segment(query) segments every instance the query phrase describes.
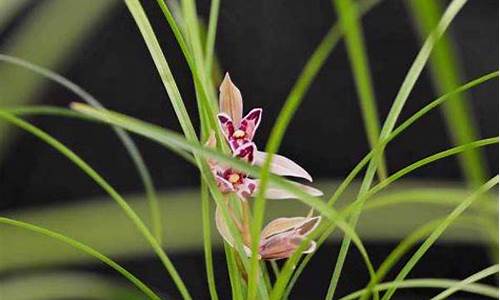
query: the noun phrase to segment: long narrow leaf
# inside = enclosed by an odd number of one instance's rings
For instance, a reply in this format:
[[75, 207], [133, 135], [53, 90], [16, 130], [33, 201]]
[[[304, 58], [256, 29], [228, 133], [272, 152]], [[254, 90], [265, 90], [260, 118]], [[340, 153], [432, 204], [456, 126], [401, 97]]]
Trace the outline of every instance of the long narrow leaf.
[[[378, 137], [380, 133], [380, 124], [372, 79], [362, 30], [362, 26], [359, 21], [358, 14], [360, 13], [356, 3], [351, 0], [333, 0], [335, 6], [338, 14], [339, 21], [345, 32], [345, 41], [348, 55], [354, 77], [366, 133], [370, 145], [373, 149], [378, 141]], [[378, 166], [379, 175], [382, 179], [386, 177], [387, 172], [384, 158], [381, 156]]]
[[[399, 282], [403, 280], [432, 245], [447, 228], [457, 218], [479, 197], [498, 184], [499, 176], [497, 175], [481, 186], [478, 190], [456, 207], [428, 237], [405, 265], [396, 277], [395, 282]], [[382, 299], [387, 300], [395, 293], [397, 287], [391, 287], [384, 295]]]
[[[451, 22], [464, 5], [467, 0], [453, 0], [450, 4], [436, 27], [426, 40], [414, 61], [408, 72], [392, 105], [388, 115], [385, 121], [379, 138], [379, 142], [375, 148], [374, 154], [372, 157], [361, 186], [358, 198], [355, 202], [357, 204], [357, 208], [351, 219], [351, 226], [355, 226], [361, 213], [364, 202], [362, 199], [367, 199], [363, 196], [370, 189], [381, 155], [383, 154], [384, 148], [380, 141], [382, 141], [390, 135], [411, 91], [423, 69], [430, 55], [431, 51]], [[333, 297], [347, 254], [350, 244], [349, 238], [345, 237], [342, 243], [332, 276], [327, 295]]]
[[4, 111], [0, 110], [0, 118], [27, 131], [40, 139], [58, 151], [72, 162], [97, 183], [102, 189], [108, 193], [111, 197], [120, 207], [137, 228], [153, 249], [160, 259], [181, 293], [185, 299], [190, 299], [189, 293], [187, 289], [172, 263], [161, 246], [140, 218], [117, 191], [110, 185], [91, 167], [83, 160], [68, 148], [58, 141], [43, 131], [28, 123]]
[[148, 49], [152, 57], [160, 77], [166, 90], [181, 126], [187, 139], [191, 141], [196, 141], [197, 139], [195, 131], [186, 109], [172, 73], [150, 23], [139, 1], [137, 0], [124, 0], [137, 25], [142, 35]]
[[204, 249], [205, 261], [205, 265], [209, 290], [210, 295], [212, 300], [218, 300], [218, 295], [217, 290], [215, 282], [215, 277], [213, 267], [213, 260], [211, 238], [211, 226], [210, 201], [208, 188], [203, 180], [201, 186], [201, 202], [202, 210], [203, 232]]
[[[448, 288], [455, 285], [459, 282], [458, 280], [448, 279], [438, 279], [431, 278], [427, 279], [411, 279], [398, 282], [388, 282], [379, 284], [373, 288], [378, 291], [381, 291], [396, 287], [399, 288]], [[462, 287], [461, 290], [467, 292], [480, 295], [497, 299], [499, 295], [498, 288], [482, 284], [469, 284]], [[341, 298], [338, 300], [348, 300], [355, 299], [361, 296], [367, 290], [362, 290], [355, 292]]]
[[[453, 94], [462, 92], [487, 81], [498, 77], [498, 70], [480, 77], [461, 86], [455, 90], [440, 97], [428, 104], [406, 120], [391, 133], [386, 139], [382, 141], [382, 145], [386, 145], [423, 116], [446, 101], [450, 99]], [[328, 205], [333, 206], [362, 169], [369, 161], [374, 152], [373, 150], [359, 162], [342, 182], [328, 201]], [[288, 294], [307, 263], [314, 254], [314, 252], [307, 255], [295, 272], [291, 281], [287, 288], [286, 294]], [[332, 227], [325, 231], [318, 242], [318, 246], [322, 245], [322, 241], [326, 240], [327, 236], [331, 234], [333, 227]], [[299, 257], [298, 252], [289, 259], [290, 266], [294, 266], [297, 262]], [[286, 280], [280, 281], [278, 278], [278, 288], [283, 290]], [[303, 247], [307, 245], [304, 240]], [[291, 276], [285, 272], [281, 273]], [[284, 270], [288, 270], [286, 266]]]
[[[67, 1], [42, 1], [28, 11], [27, 15], [21, 18], [22, 22], [15, 26], [8, 39], [4, 39], [0, 48], [0, 52], [24, 58], [52, 69], [59, 69], [68, 65], [72, 53], [94, 30], [106, 14], [118, 1], [114, 0], [104, 1]], [[33, 101], [43, 88], [44, 81], [35, 74], [3, 64], [0, 68], [0, 81], [2, 85], [0, 92], [0, 105], [23, 105]], [[0, 158], [9, 144], [16, 135], [6, 123], [1, 123], [0, 128]], [[17, 5], [22, 5], [26, 0], [1, 0], [0, 15], [9, 13]]]
[[207, 73], [207, 77], [211, 76], [211, 71], [213, 66], [214, 54], [214, 49], [216, 34], [217, 24], [219, 12], [220, 4], [220, 0], [212, 0], [211, 2], [208, 28], [206, 41], [205, 52], [205, 69]]
[[[445, 93], [456, 88], [461, 80], [460, 77], [460, 64], [449, 34], [445, 34], [436, 46], [430, 61], [430, 70], [438, 93]], [[454, 144], [464, 144], [477, 139], [479, 135], [469, 102], [467, 100], [467, 93], [454, 95], [453, 100], [445, 104], [442, 109], [448, 129], [448, 131]], [[416, 21], [415, 23], [421, 36], [425, 36], [438, 21], [441, 10], [439, 6], [439, 2], [422, 0], [412, 0], [407, 2], [411, 12]], [[487, 175], [485, 161], [479, 149], [464, 152], [459, 158], [460, 165], [464, 176], [470, 187], [477, 187], [483, 183]]]
[[0, 217], [0, 223], [18, 227], [27, 230], [35, 232], [60, 241], [103, 262], [118, 272], [151, 299], [156, 300], [161, 300], [161, 298], [157, 295], [139, 279], [111, 259], [102, 254], [96, 250], [82, 243], [58, 233], [38, 226], [23, 222], [3, 217]]
[[[271, 161], [272, 154], [276, 153], [280, 144], [287, 127], [290, 121], [301, 102], [305, 93], [329, 54], [337, 43], [340, 37], [340, 32], [338, 27], [334, 25], [308, 61], [286, 100], [274, 125], [266, 147], [266, 152], [270, 154], [265, 161], [260, 176], [261, 189], [256, 198], [254, 206], [254, 214], [251, 228], [252, 244], [252, 251], [256, 251], [258, 245], [259, 233], [262, 226], [265, 209], [264, 190], [266, 189]], [[258, 271], [258, 265], [257, 258], [254, 254], [252, 258], [251, 271], [249, 285], [249, 299], [253, 298], [255, 289], [255, 275]], [[367, 2], [362, 3], [360, 10], [364, 12], [368, 11], [377, 1]]]
[[[162, 234], [161, 221], [161, 216], [159, 213], [159, 205], [155, 188], [151, 175], [138, 148], [127, 132], [122, 129], [117, 127], [112, 128], [126, 149], [136, 168], [144, 186], [150, 206], [150, 213], [155, 234], [156, 239], [161, 243]], [[9, 63], [25, 68], [57, 83], [73, 92], [90, 105], [97, 108], [105, 108], [94, 96], [76, 84], [72, 82], [63, 76], [40, 66], [19, 58], [0, 54], [0, 60]]]
[[489, 276], [493, 275], [499, 272], [499, 265], [494, 265], [485, 269], [470, 276], [463, 280], [448, 288], [431, 299], [432, 300], [438, 300], [445, 299], [454, 293], [458, 291], [462, 290], [467, 286]]

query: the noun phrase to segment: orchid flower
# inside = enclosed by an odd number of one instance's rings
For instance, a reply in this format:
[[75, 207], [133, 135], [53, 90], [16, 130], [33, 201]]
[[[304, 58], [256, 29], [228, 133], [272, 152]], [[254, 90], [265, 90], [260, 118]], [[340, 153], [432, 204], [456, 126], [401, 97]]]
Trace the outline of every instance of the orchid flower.
[[[261, 233], [261, 237], [259, 245], [259, 254], [262, 259], [267, 259], [272, 260], [290, 257], [300, 245], [307, 235], [316, 229], [321, 220], [321, 216], [311, 217], [278, 218], [272, 221], [264, 227]], [[312, 253], [316, 248], [316, 244], [314, 241], [310, 241], [308, 247], [301, 253]]]
[[[317, 228], [321, 220], [320, 216], [313, 217], [312, 216], [303, 217], [277, 218], [266, 225], [262, 231], [259, 243], [258, 254], [259, 259], [270, 260], [276, 260], [290, 257], [297, 249], [306, 237]], [[216, 208], [216, 226], [219, 232], [227, 243], [233, 247], [234, 243], [234, 239], [231, 234], [226, 224], [223, 220], [219, 207]], [[243, 238], [243, 249], [248, 256], [251, 256], [250, 240]], [[307, 247], [302, 253], [304, 254], [313, 252], [316, 248], [316, 242], [310, 241]], [[242, 224], [236, 223], [241, 231]]]
[[[229, 167], [226, 167], [213, 160], [208, 160], [209, 167], [215, 177], [218, 188], [224, 194], [233, 192], [237, 194], [241, 200], [245, 200], [252, 196], [256, 190], [257, 184], [256, 180], [251, 179], [244, 173]], [[238, 158], [251, 164], [254, 162], [254, 154], [256, 150], [256, 147], [254, 143], [247, 143], [237, 148], [233, 153], [233, 157]], [[206, 147], [215, 148], [216, 142], [215, 134], [211, 132], [206, 144]]]
[[[217, 117], [222, 131], [228, 143], [233, 151], [242, 145], [252, 141], [261, 120], [262, 112], [262, 108], [254, 108], [243, 118], [243, 102], [241, 93], [231, 80], [227, 72], [220, 86], [219, 104], [220, 108], [220, 112]], [[312, 178], [309, 173], [296, 163], [289, 159], [280, 155], [274, 154], [271, 162], [270, 171], [276, 175], [303, 178], [312, 182]], [[264, 162], [268, 153], [259, 151], [254, 152], [255, 159], [254, 164], [261, 166]]]

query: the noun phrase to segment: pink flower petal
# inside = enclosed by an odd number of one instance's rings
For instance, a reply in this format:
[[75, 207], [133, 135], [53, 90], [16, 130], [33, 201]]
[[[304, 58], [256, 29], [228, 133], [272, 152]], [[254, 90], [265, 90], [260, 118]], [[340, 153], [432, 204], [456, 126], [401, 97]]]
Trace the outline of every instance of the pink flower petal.
[[[267, 199], [297, 199], [297, 196], [291, 192], [274, 186], [268, 186], [265, 195]], [[312, 196], [318, 197], [323, 195], [323, 192], [315, 188], [309, 186], [294, 182], [290, 182], [295, 185], [301, 189], [305, 192]], [[259, 180], [256, 180], [257, 186], [257, 191], [259, 187]], [[255, 191], [254, 195], [254, 197], [256, 193]]]
[[250, 140], [252, 140], [254, 136], [255, 132], [259, 125], [261, 120], [262, 110], [261, 108], [254, 108], [243, 118], [239, 124], [238, 128], [244, 132], [245, 132], [245, 139]]
[[277, 235], [276, 235], [269, 239], [262, 242], [259, 247], [259, 252], [260, 256], [264, 259], [270, 260], [274, 260], [287, 258], [291, 256], [300, 243], [300, 240], [294, 242], [296, 243], [291, 242], [293, 238], [293, 233], [282, 233]]
[[220, 93], [219, 100], [220, 112], [228, 115], [232, 119], [235, 124], [239, 124], [242, 117], [243, 105], [241, 93], [231, 80], [228, 72], [226, 74], [219, 88]]
[[227, 141], [229, 142], [235, 130], [233, 121], [231, 119], [227, 114], [223, 113], [219, 113], [217, 116], [218, 122], [219, 120], [219, 125]]
[[214, 174], [216, 180], [217, 186], [222, 193], [227, 193], [236, 191], [235, 190], [233, 184], [221, 176], [217, 174]]
[[244, 144], [237, 148], [234, 152], [234, 157], [237, 157], [251, 164], [253, 164], [254, 163], [256, 148], [255, 144], [251, 142]]
[[[285, 176], [289, 176], [303, 178], [311, 182], [312, 182], [312, 178], [310, 174], [300, 166], [296, 163], [289, 159], [283, 156], [276, 154], [274, 154], [272, 159], [270, 171], [276, 175]], [[255, 164], [261, 166], [263, 165], [266, 158], [268, 154], [265, 152], [260, 151], [256, 151], [255, 156]]]
[[284, 217], [278, 218], [272, 221], [266, 225], [262, 231], [261, 236], [264, 240], [278, 233], [284, 232], [288, 231], [292, 229], [299, 229], [299, 233], [302, 235], [306, 235], [315, 229], [321, 220], [320, 216], [314, 217]]
[[[221, 209], [217, 205], [215, 215], [215, 219], [216, 227], [219, 233], [228, 244], [232, 247], [234, 247], [234, 242], [235, 240], [231, 234], [231, 233], [226, 223], [225, 223]], [[243, 249], [247, 255], [247, 256], [251, 257], [251, 250], [245, 245], [243, 245]]]
[[317, 247], [317, 245], [315, 241], [311, 241], [308, 249], [305, 250], [301, 253], [306, 254], [311, 253], [315, 251]]
[[[293, 253], [300, 245], [304, 238], [316, 228], [320, 222], [321, 217], [317, 216], [318, 217], [307, 217], [281, 218], [274, 220], [267, 225], [262, 232], [262, 236], [259, 247], [259, 253], [263, 259], [280, 259], [290, 257]], [[315, 250], [316, 246], [315, 242], [311, 241], [307, 249], [302, 253], [309, 253]]]
[[243, 183], [237, 186], [237, 192], [239, 196], [242, 200], [246, 200], [251, 197], [255, 190], [257, 186], [255, 180], [248, 178], [243, 179]]

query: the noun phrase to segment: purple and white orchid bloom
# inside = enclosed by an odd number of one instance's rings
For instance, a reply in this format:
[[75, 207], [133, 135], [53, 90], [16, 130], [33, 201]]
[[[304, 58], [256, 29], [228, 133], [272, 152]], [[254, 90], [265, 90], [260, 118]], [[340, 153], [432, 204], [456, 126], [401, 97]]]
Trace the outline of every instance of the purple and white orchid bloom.
[[[252, 142], [256, 131], [261, 121], [262, 112], [262, 108], [254, 108], [243, 118], [243, 102], [241, 93], [231, 80], [227, 72], [220, 86], [219, 104], [220, 110], [218, 117], [219, 124], [229, 145], [233, 151], [245, 143]], [[312, 178], [310, 174], [300, 166], [288, 158], [274, 153], [271, 163], [270, 171], [276, 175], [302, 178], [312, 182]], [[254, 155], [255, 159], [254, 163], [259, 166], [262, 166], [268, 154], [257, 150]]]
[[262, 113], [262, 108], [254, 108], [244, 117], [237, 123], [234, 123], [230, 116], [225, 113], [220, 113], [217, 115], [220, 125], [225, 137], [229, 144], [232, 150], [236, 149], [240, 146], [244, 144], [252, 141], [257, 128], [259, 126]]
[[[236, 193], [240, 199], [245, 200], [251, 197], [254, 193], [258, 184], [255, 180], [251, 179], [244, 173], [222, 165], [213, 160], [208, 160], [209, 166], [216, 180], [217, 185], [219, 189], [223, 194], [230, 193]], [[254, 154], [256, 150], [256, 147], [254, 143], [247, 143], [237, 148], [233, 153], [233, 157], [238, 158], [251, 164], [253, 164], [255, 158]], [[214, 134], [212, 131], [206, 145], [211, 148], [215, 148], [216, 144], [216, 139]]]

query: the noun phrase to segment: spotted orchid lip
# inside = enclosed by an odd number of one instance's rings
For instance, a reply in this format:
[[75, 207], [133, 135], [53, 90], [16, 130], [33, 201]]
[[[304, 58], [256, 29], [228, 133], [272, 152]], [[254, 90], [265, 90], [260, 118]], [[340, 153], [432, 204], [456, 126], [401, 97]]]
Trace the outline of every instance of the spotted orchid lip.
[[234, 121], [231, 116], [224, 112], [219, 113], [217, 117], [219, 124], [219, 126], [223, 133], [232, 150], [236, 150], [240, 146], [244, 144], [253, 140], [256, 131], [260, 124], [263, 109], [259, 108], [254, 108], [244, 117], [238, 122]]

